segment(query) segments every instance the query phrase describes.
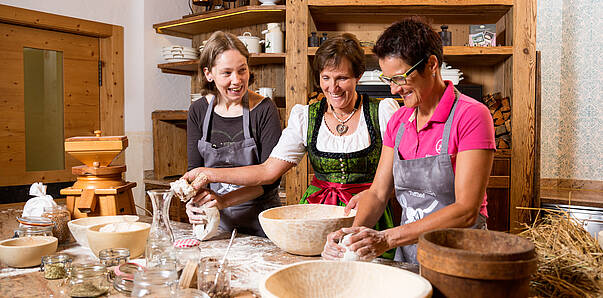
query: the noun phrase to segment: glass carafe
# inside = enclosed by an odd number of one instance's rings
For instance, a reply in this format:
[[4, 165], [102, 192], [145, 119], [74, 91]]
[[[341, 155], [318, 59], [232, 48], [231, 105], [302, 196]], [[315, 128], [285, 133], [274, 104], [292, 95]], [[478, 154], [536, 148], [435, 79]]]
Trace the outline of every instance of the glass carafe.
[[146, 265], [147, 268], [152, 268], [160, 266], [163, 267], [171, 264], [175, 264], [172, 248], [172, 246], [174, 239], [169, 220], [169, 211], [170, 203], [173, 193], [169, 190], [151, 190], [147, 192], [151, 200], [153, 209], [153, 220], [148, 239], [145, 253]]

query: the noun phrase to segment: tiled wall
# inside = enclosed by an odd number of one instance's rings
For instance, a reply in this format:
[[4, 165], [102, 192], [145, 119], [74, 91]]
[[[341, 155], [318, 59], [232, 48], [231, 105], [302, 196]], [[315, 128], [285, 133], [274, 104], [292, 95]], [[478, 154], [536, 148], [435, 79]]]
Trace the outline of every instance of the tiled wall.
[[542, 52], [542, 91], [541, 174], [542, 178], [551, 178], [589, 180], [603, 180], [603, 83], [603, 70], [602, 45], [603, 41], [602, 24], [603, 6], [600, 0], [538, 0], [537, 23], [537, 49]]

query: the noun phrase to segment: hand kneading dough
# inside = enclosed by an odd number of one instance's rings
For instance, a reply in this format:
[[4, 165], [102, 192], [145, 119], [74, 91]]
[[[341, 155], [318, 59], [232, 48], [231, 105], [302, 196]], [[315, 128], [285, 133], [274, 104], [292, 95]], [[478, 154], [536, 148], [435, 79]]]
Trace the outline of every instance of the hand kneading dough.
[[194, 197], [195, 193], [194, 188], [184, 179], [179, 179], [175, 181], [170, 183], [170, 190], [171, 190], [179, 197], [181, 201], [186, 202], [192, 198]]
[[193, 224], [193, 233], [194, 237], [201, 241], [204, 240], [209, 239], [217, 233], [220, 220], [220, 215], [219, 211], [216, 207], [212, 207], [206, 208], [208, 207], [201, 206], [200, 208], [204, 210], [203, 218], [206, 220], [206, 224]]
[[339, 245], [346, 249], [345, 253], [341, 259], [343, 261], [360, 261], [360, 257], [352, 250], [349, 247], [349, 239], [352, 235], [353, 234], [349, 234], [345, 235]]

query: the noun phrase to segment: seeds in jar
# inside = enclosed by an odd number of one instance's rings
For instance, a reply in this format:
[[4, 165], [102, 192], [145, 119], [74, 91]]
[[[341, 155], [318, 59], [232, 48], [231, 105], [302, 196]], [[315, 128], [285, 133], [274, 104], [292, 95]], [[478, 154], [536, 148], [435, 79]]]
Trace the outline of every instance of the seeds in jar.
[[59, 279], [64, 278], [67, 276], [66, 269], [65, 269], [63, 264], [62, 263], [58, 263], [56, 264], [48, 264], [44, 266], [44, 278], [51, 280], [54, 279]]
[[44, 208], [44, 212], [41, 216], [51, 219], [54, 224], [53, 230], [53, 234], [61, 243], [65, 242], [69, 239], [70, 235], [67, 223], [69, 222], [71, 217], [69, 211], [64, 208], [56, 206], [58, 207]]
[[72, 286], [70, 293], [71, 298], [72, 297], [97, 297], [101, 295], [102, 295], [108, 291], [108, 287], [98, 287], [90, 282], [82, 282], [84, 283], [79, 283]]

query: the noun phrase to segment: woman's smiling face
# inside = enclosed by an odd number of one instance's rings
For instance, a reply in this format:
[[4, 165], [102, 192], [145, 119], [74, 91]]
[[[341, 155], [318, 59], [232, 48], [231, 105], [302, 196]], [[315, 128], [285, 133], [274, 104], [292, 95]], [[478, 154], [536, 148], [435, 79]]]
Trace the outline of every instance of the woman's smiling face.
[[219, 55], [215, 61], [215, 65], [209, 71], [206, 67], [204, 70], [205, 75], [208, 81], [214, 81], [220, 97], [229, 101], [239, 101], [246, 94], [250, 75], [246, 58], [238, 51], [234, 49], [230, 49]]
[[[390, 88], [391, 93], [400, 95], [404, 101], [404, 105], [409, 108], [414, 108], [422, 103], [422, 98], [429, 94], [430, 87], [433, 82], [432, 82], [422, 74], [423, 66], [411, 73], [406, 79], [406, 84], [401, 86], [391, 83]], [[384, 76], [390, 77], [403, 74], [409, 70], [412, 66], [407, 63], [399, 57], [388, 56], [379, 60], [379, 64]]]
[[355, 105], [356, 93], [355, 89], [359, 79], [354, 76], [351, 64], [347, 58], [341, 58], [339, 65], [327, 65], [320, 73], [320, 86], [328, 101], [335, 109], [345, 110]]

